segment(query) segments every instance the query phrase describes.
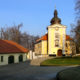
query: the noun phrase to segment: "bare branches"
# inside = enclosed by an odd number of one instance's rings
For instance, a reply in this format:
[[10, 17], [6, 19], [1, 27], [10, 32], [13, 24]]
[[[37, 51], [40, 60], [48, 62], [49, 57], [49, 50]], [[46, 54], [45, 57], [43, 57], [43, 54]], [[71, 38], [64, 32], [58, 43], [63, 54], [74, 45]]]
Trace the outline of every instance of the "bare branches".
[[76, 16], [79, 20], [80, 18], [80, 0], [76, 0], [75, 6]]
[[[75, 6], [76, 18], [76, 25], [75, 22], [72, 26], [71, 24], [72, 28], [71, 32], [73, 33], [74, 37], [73, 37], [76, 43], [77, 51], [78, 52], [80, 52], [79, 48], [80, 50], [80, 0], [75, 0], [76, 2], [75, 1]], [[75, 24], [75, 25], [74, 26], [74, 24]]]
[[0, 31], [0, 39], [7, 40], [11, 40], [16, 42], [20, 44], [26, 48], [31, 49], [29, 50], [34, 50], [34, 46], [36, 39], [40, 38], [38, 36], [34, 36], [30, 35], [25, 32], [22, 33], [20, 30], [20, 28], [24, 25], [22, 24], [17, 25], [13, 24], [15, 25], [4, 28], [1, 28]]

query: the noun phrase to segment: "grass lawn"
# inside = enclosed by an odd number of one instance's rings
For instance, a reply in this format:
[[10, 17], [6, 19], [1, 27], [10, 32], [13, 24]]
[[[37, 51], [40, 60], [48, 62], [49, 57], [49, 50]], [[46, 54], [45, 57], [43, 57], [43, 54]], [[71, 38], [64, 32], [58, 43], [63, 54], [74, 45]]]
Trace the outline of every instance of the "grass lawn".
[[58, 80], [80, 80], [80, 67], [75, 67], [67, 69], [66, 69], [59, 72], [56, 77], [57, 79]]
[[67, 57], [55, 58], [46, 60], [41, 63], [41, 66], [63, 66], [76, 65], [80, 65], [80, 56], [76, 57]]

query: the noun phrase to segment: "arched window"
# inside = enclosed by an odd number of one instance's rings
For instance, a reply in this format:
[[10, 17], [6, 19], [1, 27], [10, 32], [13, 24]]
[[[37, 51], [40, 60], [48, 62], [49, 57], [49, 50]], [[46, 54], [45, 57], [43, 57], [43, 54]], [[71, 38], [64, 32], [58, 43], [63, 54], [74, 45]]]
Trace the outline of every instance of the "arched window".
[[59, 40], [55, 40], [55, 47], [59, 47]]
[[22, 62], [23, 60], [23, 55], [20, 55], [19, 58], [19, 62]]

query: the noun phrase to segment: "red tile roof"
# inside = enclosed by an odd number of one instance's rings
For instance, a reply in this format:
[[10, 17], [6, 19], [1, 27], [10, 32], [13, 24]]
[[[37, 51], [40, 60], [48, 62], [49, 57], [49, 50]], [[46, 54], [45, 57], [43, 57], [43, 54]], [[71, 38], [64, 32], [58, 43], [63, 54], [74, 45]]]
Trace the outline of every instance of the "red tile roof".
[[25, 48], [15, 42], [8, 40], [0, 40], [0, 54], [3, 53], [27, 53], [28, 51], [29, 50]]
[[[37, 40], [35, 41], [37, 42], [43, 40], [48, 40], [48, 34], [46, 34]], [[72, 38], [68, 35], [66, 35], [66, 40], [72, 40]]]
[[66, 40], [72, 40], [72, 38], [68, 35], [66, 35]]
[[37, 40], [35, 41], [37, 42], [41, 40], [48, 40], [48, 34], [46, 34]]

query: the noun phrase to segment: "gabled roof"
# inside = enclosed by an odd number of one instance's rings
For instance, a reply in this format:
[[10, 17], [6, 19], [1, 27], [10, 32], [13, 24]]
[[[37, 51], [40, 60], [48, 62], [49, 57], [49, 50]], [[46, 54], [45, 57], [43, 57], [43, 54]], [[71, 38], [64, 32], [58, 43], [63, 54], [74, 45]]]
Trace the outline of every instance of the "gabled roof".
[[72, 38], [68, 35], [66, 35], [66, 40], [72, 40]]
[[3, 53], [27, 53], [28, 51], [28, 49], [27, 49], [15, 42], [8, 40], [0, 40], [0, 54]]
[[37, 40], [35, 41], [37, 42], [43, 40], [48, 40], [48, 34], [46, 34]]
[[[35, 41], [38, 42], [42, 40], [48, 40], [48, 34], [46, 34], [37, 40]], [[68, 35], [66, 35], [66, 40], [72, 40], [72, 38]]]

